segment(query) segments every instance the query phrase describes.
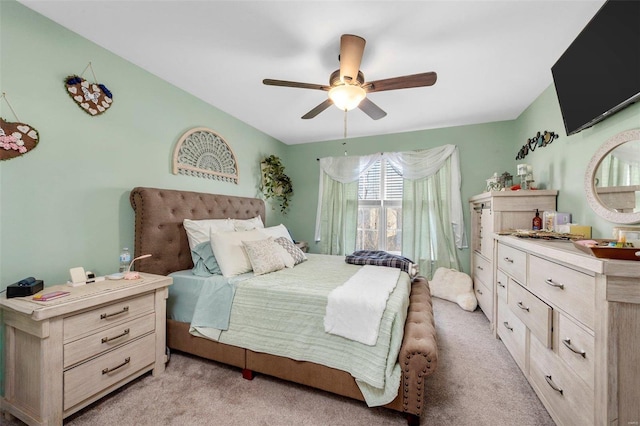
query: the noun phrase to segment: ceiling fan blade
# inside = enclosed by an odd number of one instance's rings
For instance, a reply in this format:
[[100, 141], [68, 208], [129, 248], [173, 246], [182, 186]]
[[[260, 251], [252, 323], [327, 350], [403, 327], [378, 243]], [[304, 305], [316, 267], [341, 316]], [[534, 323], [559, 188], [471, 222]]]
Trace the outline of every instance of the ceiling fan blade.
[[323, 111], [330, 107], [333, 103], [333, 101], [329, 98], [311, 110], [303, 116], [300, 118], [305, 119], [309, 119], [313, 118]]
[[340, 78], [345, 83], [356, 83], [358, 75], [366, 41], [362, 38], [358, 36], [347, 34], [341, 35], [340, 52]]
[[417, 87], [430, 86], [436, 83], [437, 75], [435, 72], [427, 72], [423, 73], [410, 75], [374, 81], [366, 83], [363, 87], [367, 92], [375, 92], [400, 89]]
[[325, 85], [305, 83], [289, 81], [269, 79], [264, 79], [263, 84], [267, 85], [287, 87], [320, 90], [329, 91], [330, 87]]
[[358, 108], [364, 112], [370, 117], [374, 120], [380, 119], [386, 116], [388, 114], [366, 97], [359, 103]]

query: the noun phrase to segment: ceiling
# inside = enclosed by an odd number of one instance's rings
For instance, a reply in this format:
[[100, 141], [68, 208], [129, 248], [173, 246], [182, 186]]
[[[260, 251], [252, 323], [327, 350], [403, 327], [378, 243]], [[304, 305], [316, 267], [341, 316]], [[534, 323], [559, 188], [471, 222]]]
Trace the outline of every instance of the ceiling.
[[190, 1], [178, 0], [100, 1], [18, 0], [24, 5], [244, 122], [287, 144], [294, 144], [340, 139], [344, 137], [345, 113], [332, 106], [312, 120], [301, 120], [301, 116], [326, 99], [326, 91], [266, 86], [261, 81], [268, 78], [328, 85], [331, 72], [339, 68], [338, 56], [340, 35], [346, 33], [359, 35], [367, 40], [361, 67], [367, 81], [431, 71], [437, 71], [438, 79], [434, 86], [372, 93], [367, 96], [389, 114], [376, 122], [357, 109], [347, 114], [348, 138], [514, 119], [552, 82], [550, 68], [605, 1], [580, 1], [495, 1], [290, 1]]

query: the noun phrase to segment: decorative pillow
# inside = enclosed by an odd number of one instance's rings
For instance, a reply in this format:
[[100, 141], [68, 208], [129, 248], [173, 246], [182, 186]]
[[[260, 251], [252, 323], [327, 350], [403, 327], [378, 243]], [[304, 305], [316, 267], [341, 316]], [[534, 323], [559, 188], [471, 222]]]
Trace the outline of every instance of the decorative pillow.
[[280, 237], [284, 237], [293, 243], [293, 241], [289, 232], [286, 227], [282, 224], [279, 225], [265, 228], [259, 230], [269, 237], [274, 237], [272, 238], [276, 239]]
[[432, 296], [444, 299], [458, 304], [463, 309], [469, 311], [474, 311], [477, 306], [477, 300], [473, 291], [473, 283], [471, 277], [465, 273], [452, 269], [441, 267], [436, 270], [433, 278], [429, 281], [429, 285]]
[[232, 219], [215, 219], [195, 220], [183, 219], [183, 225], [187, 234], [190, 248], [192, 250], [199, 244], [210, 240], [210, 235], [212, 231], [219, 232], [235, 231]]
[[287, 255], [290, 256], [294, 266], [305, 261], [307, 258], [303, 251], [298, 248], [295, 244], [288, 239], [284, 237], [278, 237], [274, 241], [279, 245], [286, 250]]
[[232, 219], [234, 225], [235, 231], [246, 231], [254, 229], [261, 229], [265, 227], [260, 216], [255, 217], [250, 219], [243, 220], [237, 219]]
[[194, 266], [192, 270], [192, 273], [197, 276], [202, 276], [221, 275], [221, 271], [219, 266], [213, 253], [210, 241], [206, 241], [197, 245], [191, 252], [194, 262]]
[[256, 229], [256, 230], [232, 232], [211, 232], [211, 244], [213, 252], [222, 272], [223, 276], [230, 277], [251, 271], [252, 267], [251, 263], [243, 246], [243, 241], [254, 241], [268, 239], [261, 231]]
[[242, 243], [247, 253], [254, 273], [254, 275], [260, 275], [280, 270], [285, 268], [285, 264], [281, 255], [278, 249], [279, 245], [272, 240], [274, 239], [264, 239], [266, 240], [248, 241], [243, 241]]

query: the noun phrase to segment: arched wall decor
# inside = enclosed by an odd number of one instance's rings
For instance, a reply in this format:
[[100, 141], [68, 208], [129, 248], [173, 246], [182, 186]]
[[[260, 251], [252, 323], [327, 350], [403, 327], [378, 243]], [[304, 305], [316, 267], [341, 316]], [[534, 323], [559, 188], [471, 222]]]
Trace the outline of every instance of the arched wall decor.
[[173, 174], [180, 174], [231, 182], [237, 184], [239, 179], [238, 163], [233, 150], [223, 138], [212, 130], [204, 127], [196, 127], [183, 134], [175, 147], [173, 159]]

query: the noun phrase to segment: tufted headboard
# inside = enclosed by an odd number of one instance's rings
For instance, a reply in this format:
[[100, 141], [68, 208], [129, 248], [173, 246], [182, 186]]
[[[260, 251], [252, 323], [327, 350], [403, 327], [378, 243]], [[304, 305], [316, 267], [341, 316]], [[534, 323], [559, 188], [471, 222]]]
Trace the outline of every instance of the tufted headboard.
[[139, 271], [162, 275], [181, 270], [191, 269], [193, 265], [187, 236], [182, 223], [184, 219], [249, 219], [260, 215], [265, 222], [265, 205], [262, 199], [175, 190], [142, 187], [135, 187], [130, 194], [130, 202], [135, 213], [135, 229], [134, 256], [150, 253], [154, 256], [136, 262], [135, 269]]

